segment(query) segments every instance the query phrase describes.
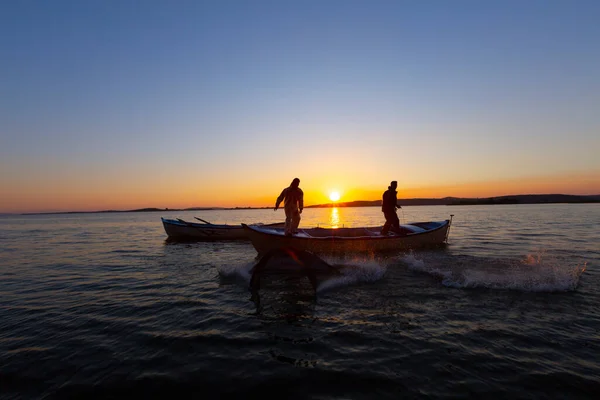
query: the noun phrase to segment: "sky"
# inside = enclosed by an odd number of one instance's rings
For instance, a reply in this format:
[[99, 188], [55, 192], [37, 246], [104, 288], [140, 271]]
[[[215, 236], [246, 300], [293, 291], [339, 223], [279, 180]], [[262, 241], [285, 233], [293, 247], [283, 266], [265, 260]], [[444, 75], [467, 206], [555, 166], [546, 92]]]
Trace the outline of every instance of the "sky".
[[330, 192], [337, 191], [343, 201], [379, 199], [392, 180], [398, 180], [398, 198], [482, 197], [537, 193], [600, 194], [600, 2], [579, 0], [477, 1], [260, 0], [164, 1], [143, 0], [29, 1], [0, 1], [0, 212], [92, 211], [109, 209], [272, 206], [282, 189], [298, 176], [306, 205], [328, 203]]

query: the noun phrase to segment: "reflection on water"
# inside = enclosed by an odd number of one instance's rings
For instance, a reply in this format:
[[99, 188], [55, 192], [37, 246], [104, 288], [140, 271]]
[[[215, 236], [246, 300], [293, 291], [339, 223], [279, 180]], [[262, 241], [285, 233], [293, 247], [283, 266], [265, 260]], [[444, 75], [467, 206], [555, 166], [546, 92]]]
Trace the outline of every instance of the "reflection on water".
[[[248, 302], [248, 286], [257, 254], [250, 241], [166, 244], [160, 216], [193, 220], [196, 215], [216, 223], [281, 222], [284, 214], [271, 209], [186, 211], [0, 217], [0, 398], [78, 398], [183, 397], [178, 393], [204, 395], [209, 391], [220, 397], [256, 397], [263, 392], [283, 389], [299, 398], [372, 398], [374, 386], [380, 398], [463, 397], [465, 393], [477, 393], [484, 397], [551, 398], [557, 387], [564, 398], [594, 398], [600, 390], [598, 333], [600, 329], [599, 229], [600, 208], [598, 204], [544, 204], [540, 205], [414, 206], [403, 208], [405, 221], [439, 221], [455, 213], [447, 248], [432, 251], [409, 252], [391, 256], [357, 255], [324, 259], [331, 265], [341, 265], [336, 275], [320, 278], [316, 292], [306, 276], [263, 275], [260, 296]], [[329, 224], [334, 227], [380, 226], [385, 222], [380, 207], [334, 207], [304, 209], [301, 223], [303, 228]]]
[[332, 228], [338, 228], [339, 226], [340, 220], [339, 211], [337, 207], [332, 207], [331, 210], [329, 217], [329, 224], [330, 224]]

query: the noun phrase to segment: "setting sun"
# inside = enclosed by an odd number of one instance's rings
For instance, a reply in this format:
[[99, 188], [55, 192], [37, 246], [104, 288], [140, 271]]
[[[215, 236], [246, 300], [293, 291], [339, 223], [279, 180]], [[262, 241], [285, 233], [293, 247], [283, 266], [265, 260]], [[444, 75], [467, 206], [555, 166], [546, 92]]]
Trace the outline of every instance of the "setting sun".
[[335, 192], [331, 192], [329, 197], [331, 201], [338, 201], [340, 198], [340, 194], [338, 192], [334, 191]]

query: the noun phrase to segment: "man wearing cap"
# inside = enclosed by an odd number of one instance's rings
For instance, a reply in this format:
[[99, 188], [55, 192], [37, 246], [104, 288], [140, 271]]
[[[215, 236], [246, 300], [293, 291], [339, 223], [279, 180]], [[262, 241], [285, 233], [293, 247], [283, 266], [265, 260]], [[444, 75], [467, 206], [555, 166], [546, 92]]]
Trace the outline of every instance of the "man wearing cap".
[[300, 178], [294, 178], [290, 186], [284, 189], [283, 190], [277, 199], [274, 210], [278, 209], [281, 202], [284, 201], [284, 209], [286, 217], [285, 224], [285, 235], [289, 237], [293, 233], [297, 233], [297, 229], [301, 218], [300, 215], [303, 209], [303, 191], [299, 188]]
[[391, 227], [392, 232], [400, 233], [400, 222], [396, 212], [397, 209], [402, 207], [397, 205], [397, 181], [392, 181], [387, 191], [383, 192], [382, 208], [386, 221], [382, 229], [381, 234], [383, 235], [387, 235]]

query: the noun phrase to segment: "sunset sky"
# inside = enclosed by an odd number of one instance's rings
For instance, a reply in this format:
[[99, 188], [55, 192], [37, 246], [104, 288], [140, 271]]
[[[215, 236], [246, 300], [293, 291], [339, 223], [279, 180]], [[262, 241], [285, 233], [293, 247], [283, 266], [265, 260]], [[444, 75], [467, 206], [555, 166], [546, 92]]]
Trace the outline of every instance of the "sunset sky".
[[153, 207], [180, 208], [198, 206], [272, 206], [282, 189], [298, 176], [307, 205], [328, 202], [331, 191], [339, 191], [342, 201], [379, 199], [391, 180], [398, 180], [398, 198], [459, 196], [468, 197], [542, 193], [600, 194], [600, 1], [555, 0], [475, 1], [231, 0], [196, 1], [56, 0], [52, 1], [2, 1], [0, 5], [0, 212], [80, 211]]

